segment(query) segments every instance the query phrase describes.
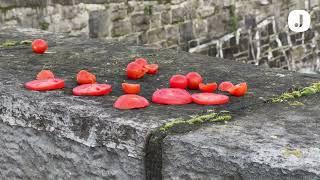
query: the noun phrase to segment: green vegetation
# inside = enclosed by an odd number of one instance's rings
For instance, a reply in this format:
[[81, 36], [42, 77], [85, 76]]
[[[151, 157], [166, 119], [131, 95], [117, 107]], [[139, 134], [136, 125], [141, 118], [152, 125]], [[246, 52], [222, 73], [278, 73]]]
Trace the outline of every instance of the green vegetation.
[[[238, 27], [238, 18], [236, 12], [236, 10], [235, 1], [231, 0], [229, 0], [234, 2], [233, 3], [230, 7], [230, 13], [231, 23], [230, 21], [232, 31], [235, 32], [237, 31]], [[233, 2], [229, 2], [231, 3]]]
[[41, 22], [40, 24], [39, 22], [40, 29], [44, 30], [48, 30], [50, 24], [46, 22]]
[[191, 126], [194, 125], [205, 123], [220, 122], [224, 121], [228, 121], [232, 119], [232, 117], [229, 112], [225, 111], [221, 111], [220, 113], [214, 113], [203, 115], [199, 115], [187, 120], [184, 120], [180, 118], [166, 124], [160, 128], [160, 131], [167, 131], [176, 126], [185, 125]]
[[310, 95], [318, 93], [320, 93], [320, 82], [316, 82], [318, 83], [314, 83], [310, 86], [304, 88], [300, 90], [297, 90], [290, 92], [283, 93], [283, 94], [277, 97], [272, 98], [271, 101], [273, 103], [277, 103], [286, 102], [286, 101], [301, 97]]
[[145, 6], [144, 10], [144, 14], [146, 15], [150, 15], [149, 16], [153, 14], [152, 9], [153, 6], [151, 5], [147, 5], [149, 6]]
[[17, 41], [15, 40], [7, 40], [1, 44], [0, 43], [0, 47], [5, 47], [3, 48], [10, 47], [21, 45], [31, 45], [32, 41], [30, 40]]
[[285, 158], [286, 156], [286, 158], [290, 156], [294, 156], [298, 158], [301, 158], [303, 154], [301, 150], [299, 149], [294, 149], [287, 147], [283, 150], [283, 151], [282, 153]]

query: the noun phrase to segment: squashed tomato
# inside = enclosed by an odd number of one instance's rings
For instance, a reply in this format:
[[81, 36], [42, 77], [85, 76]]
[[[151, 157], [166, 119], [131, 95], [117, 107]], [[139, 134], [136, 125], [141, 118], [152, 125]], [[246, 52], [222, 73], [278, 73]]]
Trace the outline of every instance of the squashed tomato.
[[139, 94], [141, 90], [141, 88], [140, 84], [134, 84], [126, 83], [122, 83], [122, 88], [124, 92], [124, 93], [129, 94]]
[[181, 105], [188, 104], [192, 102], [192, 100], [191, 96], [186, 90], [177, 88], [163, 88], [165, 89], [160, 89], [154, 92], [152, 99], [153, 102], [158, 104], [175, 105]]
[[118, 109], [124, 110], [133, 109], [144, 108], [150, 105], [150, 104], [147, 99], [144, 98], [144, 97], [132, 94], [126, 94], [128, 95], [123, 95], [118, 98], [114, 104], [114, 107]]
[[193, 94], [192, 97], [193, 102], [194, 102], [201, 105], [220, 105], [225, 104], [229, 102], [229, 97], [225, 95], [216, 94], [212, 93], [196, 93], [198, 94]]
[[180, 75], [175, 75], [171, 77], [169, 83], [171, 88], [175, 88], [186, 89], [188, 85], [188, 78], [187, 80], [186, 76]]
[[147, 70], [147, 74], [156, 74], [158, 72], [159, 66], [158, 64], [149, 64], [144, 66]]
[[205, 92], [209, 92], [207, 93], [214, 92], [217, 88], [218, 87], [217, 83], [207, 83], [209, 84], [200, 83], [199, 86], [200, 91]]
[[59, 89], [64, 88], [64, 80], [60, 79], [47, 79], [45, 80], [35, 80], [25, 83], [25, 87], [30, 90], [39, 91], [46, 91]]
[[55, 78], [55, 77], [52, 71], [48, 70], [43, 70], [41, 71], [37, 74], [37, 75], [36, 79], [39, 80], [44, 80], [51, 79]]
[[48, 49], [48, 45], [47, 42], [42, 39], [37, 39], [33, 41], [32, 44], [32, 48], [33, 52], [37, 53], [38, 54], [42, 54]]
[[228, 91], [231, 87], [235, 86], [229, 81], [224, 82], [220, 83], [219, 88], [217, 88], [221, 91]]
[[80, 85], [74, 88], [73, 89], [73, 94], [76, 96], [101, 96], [109, 94], [112, 90], [112, 86], [108, 84], [82, 84], [84, 85]]
[[243, 83], [238, 84], [228, 89], [228, 91], [231, 95], [236, 96], [238, 97], [243, 96], [247, 93], [248, 88], [247, 83], [243, 82]]
[[93, 74], [85, 70], [81, 70], [81, 72], [80, 70], [76, 77], [77, 81], [77, 82], [79, 85], [84, 84], [92, 84], [96, 83], [96, 76]]
[[148, 61], [146, 59], [142, 58], [137, 58], [137, 60], [136, 58], [134, 62], [139, 64], [143, 66], [144, 66], [148, 65]]
[[132, 62], [128, 64], [126, 70], [127, 76], [129, 79], [133, 79], [134, 80], [142, 78], [145, 74], [147, 70], [146, 69], [145, 67], [140, 64], [135, 62]]
[[203, 82], [203, 79], [199, 73], [195, 72], [191, 72], [186, 75], [186, 76], [188, 80], [188, 88], [192, 90], [195, 90], [199, 88], [199, 84]]

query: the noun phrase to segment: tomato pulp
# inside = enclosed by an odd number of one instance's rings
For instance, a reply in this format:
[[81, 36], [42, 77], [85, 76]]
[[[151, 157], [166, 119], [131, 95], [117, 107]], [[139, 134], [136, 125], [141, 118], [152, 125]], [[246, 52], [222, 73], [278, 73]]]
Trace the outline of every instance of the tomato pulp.
[[44, 80], [35, 80], [25, 83], [25, 87], [30, 90], [39, 91], [46, 91], [59, 89], [64, 88], [64, 80], [60, 79], [46, 79]]
[[136, 84], [122, 83], [122, 88], [124, 92], [124, 93], [129, 94], [139, 94], [141, 90], [141, 88], [140, 84]]
[[157, 73], [159, 68], [158, 64], [149, 64], [144, 66], [147, 70], [147, 74], [156, 74]]
[[220, 83], [219, 88], [217, 88], [221, 91], [228, 91], [231, 87], [235, 86], [229, 81], [224, 82]]
[[38, 54], [42, 54], [48, 49], [48, 45], [47, 42], [42, 39], [37, 39], [33, 41], [31, 46], [32, 46], [33, 53], [34, 52]]
[[188, 104], [192, 102], [192, 100], [191, 96], [186, 90], [177, 88], [163, 88], [165, 89], [160, 89], [154, 92], [153, 97], [152, 95], [152, 100], [154, 103], [172, 105], [179, 105]]
[[149, 101], [146, 99], [144, 97], [132, 94], [126, 94], [128, 95], [123, 95], [118, 98], [114, 104], [114, 107], [118, 109], [124, 110], [133, 109], [144, 108], [150, 105]]
[[171, 88], [175, 88], [186, 89], [188, 85], [188, 80], [186, 76], [180, 75], [175, 75], [171, 77], [169, 83]]
[[229, 93], [234, 96], [241, 97], [239, 96], [244, 96], [247, 92], [248, 88], [247, 83], [243, 82], [244, 83], [241, 83], [232, 87], [229, 89], [228, 90]]
[[39, 80], [44, 80], [51, 79], [55, 78], [55, 77], [52, 71], [48, 70], [43, 70], [41, 71], [37, 74], [37, 75], [36, 79]]
[[200, 83], [199, 86], [200, 91], [205, 92], [214, 92], [217, 88], [218, 87], [217, 83], [207, 83], [209, 84]]
[[195, 72], [191, 72], [186, 75], [186, 76], [188, 80], [188, 88], [192, 90], [200, 89], [199, 88], [199, 84], [203, 82], [203, 79], [199, 73]]
[[76, 77], [77, 81], [77, 82], [79, 85], [84, 84], [92, 84], [96, 83], [96, 76], [93, 74], [85, 70], [81, 70], [81, 72], [80, 70]]
[[229, 97], [225, 95], [216, 94], [212, 93], [196, 93], [198, 94], [193, 94], [192, 97], [193, 102], [194, 102], [201, 105], [220, 105], [225, 104], [229, 102]]
[[109, 94], [112, 90], [112, 86], [108, 84], [82, 84], [84, 85], [80, 85], [74, 88], [73, 89], [73, 94], [77, 96], [101, 96]]

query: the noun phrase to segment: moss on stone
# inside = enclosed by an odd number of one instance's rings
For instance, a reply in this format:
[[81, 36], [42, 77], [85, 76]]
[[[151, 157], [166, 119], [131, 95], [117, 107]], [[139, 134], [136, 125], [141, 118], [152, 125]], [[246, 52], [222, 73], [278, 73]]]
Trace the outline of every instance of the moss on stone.
[[44, 30], [48, 30], [50, 24], [46, 22], [41, 22], [39, 23], [40, 29]]
[[301, 158], [303, 154], [301, 150], [299, 149], [293, 149], [286, 147], [283, 151], [282, 153], [285, 158], [286, 156], [286, 158], [290, 156], [294, 156], [298, 158]]
[[310, 86], [303, 88], [299, 90], [297, 90], [290, 92], [283, 93], [283, 94], [277, 97], [272, 98], [271, 101], [273, 103], [277, 103], [286, 102], [286, 101], [305, 96], [314, 95], [312, 94], [320, 93], [320, 82], [316, 82], [318, 83], [314, 83]]
[[160, 128], [160, 131], [167, 131], [169, 130], [175, 126], [181, 125], [185, 125], [189, 126], [196, 125], [204, 123], [227, 121], [231, 120], [232, 118], [232, 116], [228, 113], [230, 112], [222, 111], [219, 113], [214, 113], [203, 115], [199, 115], [187, 120], [184, 120], [180, 118], [170, 122], [166, 124]]
[[4, 48], [17, 46], [20, 45], [29, 45], [33, 42], [30, 40], [17, 41], [15, 40], [6, 40], [6, 41], [0, 44], [0, 47], [4, 47]]

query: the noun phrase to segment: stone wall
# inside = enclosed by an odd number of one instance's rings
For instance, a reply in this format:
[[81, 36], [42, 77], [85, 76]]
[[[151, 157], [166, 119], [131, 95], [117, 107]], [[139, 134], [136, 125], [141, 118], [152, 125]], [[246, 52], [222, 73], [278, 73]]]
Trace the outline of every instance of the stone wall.
[[[234, 59], [238, 61], [271, 67], [280, 67], [285, 69], [311, 72], [320, 71], [320, 61], [318, 55], [318, 50], [320, 17], [319, 2], [315, 0], [281, 0], [277, 1], [267, 0], [152, 0], [145, 1], [135, 0], [68, 0], [64, 1], [60, 0], [22, 1], [0, 0], [0, 25], [17, 25], [28, 27], [39, 28], [55, 32], [63, 32], [75, 35], [81, 34], [95, 38], [123, 40], [141, 45], [150, 45], [165, 48], [170, 48], [220, 57]], [[291, 9], [307, 9], [313, 14], [312, 29], [305, 33], [294, 34], [287, 29], [287, 15]]]

